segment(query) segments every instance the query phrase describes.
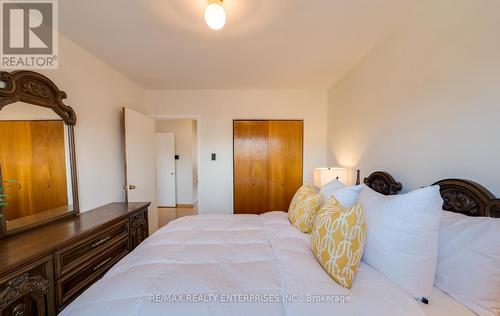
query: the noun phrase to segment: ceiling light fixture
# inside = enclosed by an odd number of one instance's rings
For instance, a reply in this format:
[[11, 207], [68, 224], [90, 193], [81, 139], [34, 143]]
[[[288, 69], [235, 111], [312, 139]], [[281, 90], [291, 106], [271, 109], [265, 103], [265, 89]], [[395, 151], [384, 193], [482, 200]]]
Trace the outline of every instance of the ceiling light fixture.
[[208, 5], [205, 10], [205, 20], [207, 24], [211, 29], [215, 30], [219, 30], [223, 28], [226, 22], [226, 16], [225, 11], [222, 4], [224, 2], [221, 0], [209, 0]]

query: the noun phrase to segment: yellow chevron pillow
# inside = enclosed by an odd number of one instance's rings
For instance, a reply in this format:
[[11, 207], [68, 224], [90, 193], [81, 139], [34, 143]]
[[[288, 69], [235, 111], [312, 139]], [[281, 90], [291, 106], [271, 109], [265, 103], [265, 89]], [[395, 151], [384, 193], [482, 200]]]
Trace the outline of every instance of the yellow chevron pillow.
[[317, 259], [330, 276], [339, 284], [346, 288], [351, 288], [352, 283], [362, 258], [366, 235], [366, 222], [363, 207], [359, 204], [347, 209], [342, 208], [341, 204], [332, 196], [322, 208], [315, 221], [311, 235], [313, 252]]
[[310, 185], [304, 185], [297, 191], [292, 200], [289, 209], [288, 216], [293, 226], [305, 233], [311, 233], [315, 218], [322, 205], [322, 196], [316, 193]]

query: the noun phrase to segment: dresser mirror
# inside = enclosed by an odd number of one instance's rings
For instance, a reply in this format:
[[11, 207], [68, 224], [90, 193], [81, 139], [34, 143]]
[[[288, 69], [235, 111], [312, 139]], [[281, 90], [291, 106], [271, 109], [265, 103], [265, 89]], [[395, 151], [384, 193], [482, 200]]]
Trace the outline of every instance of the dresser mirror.
[[74, 111], [63, 103], [67, 95], [58, 89], [52, 81], [40, 74], [29, 71], [18, 71], [10, 73], [0, 71], [0, 237], [9, 236], [75, 214], [79, 212], [74, 142], [74, 126], [77, 120]]

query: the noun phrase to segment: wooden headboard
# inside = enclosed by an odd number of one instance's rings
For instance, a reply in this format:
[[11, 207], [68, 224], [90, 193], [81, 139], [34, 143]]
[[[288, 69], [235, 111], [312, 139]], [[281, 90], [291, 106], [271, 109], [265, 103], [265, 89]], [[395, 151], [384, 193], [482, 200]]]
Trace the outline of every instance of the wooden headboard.
[[460, 179], [447, 179], [436, 182], [434, 185], [439, 185], [440, 187], [441, 195], [444, 201], [443, 210], [459, 213], [470, 216], [483, 217], [491, 217], [500, 218], [500, 199], [497, 199], [491, 192], [481, 185], [473, 181]]
[[[483, 217], [489, 217], [500, 218], [500, 199], [497, 199], [491, 192], [481, 185], [471, 180], [457, 179], [445, 179], [432, 184], [440, 186], [440, 191], [444, 202], [443, 205], [444, 210], [463, 214], [468, 216]], [[373, 173], [364, 179], [364, 183], [375, 191], [385, 195], [396, 195], [402, 188], [402, 184], [398, 182], [387, 172], [382, 171], [378, 171]]]
[[375, 191], [385, 195], [394, 195], [398, 193], [402, 188], [402, 184], [394, 179], [389, 173], [382, 171], [378, 171], [373, 173], [363, 180], [365, 185], [366, 185]]

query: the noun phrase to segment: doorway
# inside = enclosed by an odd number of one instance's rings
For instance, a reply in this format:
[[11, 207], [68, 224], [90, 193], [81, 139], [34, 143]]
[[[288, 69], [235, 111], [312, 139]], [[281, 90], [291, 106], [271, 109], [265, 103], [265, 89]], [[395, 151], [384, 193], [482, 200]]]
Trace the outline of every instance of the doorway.
[[[123, 107], [123, 123], [125, 174], [125, 201], [130, 202], [151, 201], [152, 203], [148, 210], [149, 229], [151, 234], [171, 220], [187, 215], [197, 214], [198, 190], [197, 119], [171, 119], [155, 118]], [[157, 168], [158, 158], [165, 162], [164, 168]], [[158, 185], [157, 180], [162, 181], [163, 189], [157, 190]], [[170, 134], [171, 136], [158, 136], [158, 134]], [[166, 195], [161, 194], [166, 190]], [[159, 197], [157, 191], [161, 191]]]
[[157, 186], [158, 215], [159, 227], [166, 225], [171, 220], [188, 215], [193, 215], [197, 213], [198, 193], [198, 169], [197, 146], [197, 121], [190, 119], [156, 119]]

